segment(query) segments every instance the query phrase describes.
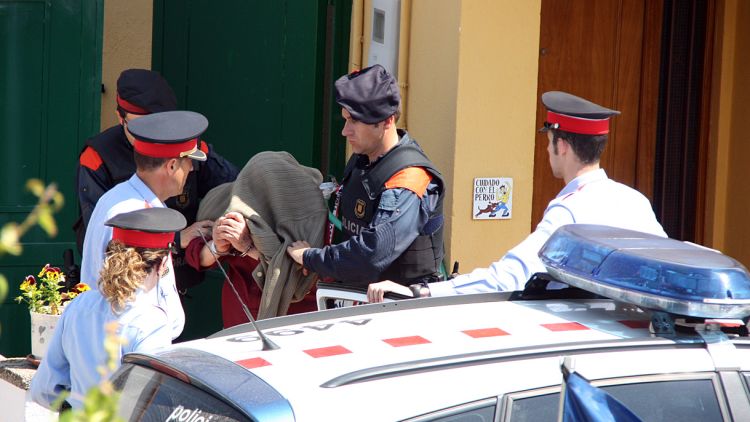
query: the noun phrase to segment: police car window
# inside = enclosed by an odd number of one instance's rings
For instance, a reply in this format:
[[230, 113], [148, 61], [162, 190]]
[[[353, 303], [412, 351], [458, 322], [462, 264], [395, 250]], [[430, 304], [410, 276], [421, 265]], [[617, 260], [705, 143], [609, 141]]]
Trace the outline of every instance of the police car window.
[[747, 390], [750, 391], [750, 373], [745, 372], [743, 375], [746, 385]]
[[497, 402], [495, 398], [491, 398], [483, 400], [449, 408], [440, 410], [433, 413], [414, 418], [408, 420], [408, 422], [487, 422], [494, 421]]
[[[690, 380], [647, 382], [605, 386], [601, 387], [624, 404], [645, 422], [672, 420], [684, 422], [722, 421], [723, 419], [712, 379], [692, 379]], [[509, 420], [513, 422], [538, 421], [556, 421], [558, 415], [559, 393], [541, 395], [521, 398], [512, 400]]]
[[200, 421], [223, 422], [245, 422], [249, 420], [232, 407], [211, 395], [195, 387], [169, 376], [144, 367], [130, 365], [130, 368], [122, 368], [113, 383], [116, 389], [121, 392], [120, 401], [120, 415], [127, 421], [159, 422]]

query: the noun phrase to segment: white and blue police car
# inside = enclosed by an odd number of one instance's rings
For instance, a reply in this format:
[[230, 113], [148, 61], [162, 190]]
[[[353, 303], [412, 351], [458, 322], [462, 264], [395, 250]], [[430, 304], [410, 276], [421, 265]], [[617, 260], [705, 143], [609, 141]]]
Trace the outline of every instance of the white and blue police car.
[[[259, 321], [257, 326], [267, 343], [250, 324], [230, 328], [204, 339], [178, 344], [152, 354], [128, 354], [112, 380], [121, 392], [120, 411], [125, 420], [183, 422], [258, 421], [557, 421], [562, 380], [560, 364], [563, 357], [573, 361], [577, 372], [621, 402], [644, 421], [750, 421], [750, 340], [747, 333], [750, 314], [750, 275], [742, 265], [721, 253], [692, 244], [604, 226], [573, 225], [560, 228], [539, 252], [550, 274], [530, 280], [525, 291], [405, 300], [320, 311]], [[550, 281], [563, 282], [569, 287], [553, 290], [546, 288]], [[323, 284], [319, 290], [329, 293], [341, 287]]]

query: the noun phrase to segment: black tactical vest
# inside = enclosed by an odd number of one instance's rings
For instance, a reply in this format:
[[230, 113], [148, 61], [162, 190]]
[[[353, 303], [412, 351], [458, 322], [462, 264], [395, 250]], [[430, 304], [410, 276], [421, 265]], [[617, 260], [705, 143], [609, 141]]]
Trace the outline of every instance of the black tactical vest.
[[133, 157], [133, 148], [126, 137], [122, 125], [116, 125], [99, 134], [86, 140], [86, 146], [90, 146], [98, 153], [102, 160], [102, 164], [107, 175], [110, 184], [110, 188], [122, 182], [127, 180], [135, 173], [136, 169], [135, 163]]
[[387, 181], [396, 173], [408, 167], [422, 167], [430, 173], [440, 190], [438, 202], [425, 227], [420, 228], [420, 234], [404, 253], [395, 260], [384, 272], [379, 275], [378, 280], [390, 280], [406, 285], [424, 281], [434, 281], [439, 274], [444, 254], [443, 241], [443, 215], [444, 181], [440, 173], [414, 140], [409, 138], [407, 133], [399, 131], [403, 137], [398, 147], [393, 148], [370, 168], [366, 168], [367, 157], [355, 154], [350, 159], [344, 171], [343, 186], [340, 207], [342, 219], [342, 228], [346, 238], [357, 235], [371, 223]]

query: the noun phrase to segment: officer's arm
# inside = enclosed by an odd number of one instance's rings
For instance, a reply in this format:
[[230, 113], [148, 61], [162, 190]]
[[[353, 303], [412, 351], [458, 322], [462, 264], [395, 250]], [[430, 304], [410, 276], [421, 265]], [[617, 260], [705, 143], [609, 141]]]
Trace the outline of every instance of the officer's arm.
[[380, 203], [370, 226], [359, 235], [339, 244], [325, 247], [308, 249], [304, 254], [303, 261], [306, 268], [322, 276], [353, 283], [364, 284], [377, 280], [378, 276], [397, 258], [403, 253], [419, 234], [419, 229], [425, 225], [429, 212], [422, 206], [422, 202], [416, 194], [406, 189], [388, 189], [382, 194]]
[[430, 284], [429, 288], [431, 296], [440, 296], [489, 292], [522, 290], [528, 280], [534, 273], [547, 271], [538, 256], [538, 252], [554, 231], [562, 225], [576, 223], [572, 213], [567, 207], [557, 205], [547, 209], [543, 219], [538, 225], [535, 231], [520, 243], [487, 268], [477, 268], [470, 273], [459, 276], [447, 281]]
[[79, 158], [78, 177], [78, 196], [81, 213], [85, 227], [87, 226], [92, 213], [99, 198], [112, 187], [112, 183], [99, 155], [93, 148], [89, 146], [84, 151]]

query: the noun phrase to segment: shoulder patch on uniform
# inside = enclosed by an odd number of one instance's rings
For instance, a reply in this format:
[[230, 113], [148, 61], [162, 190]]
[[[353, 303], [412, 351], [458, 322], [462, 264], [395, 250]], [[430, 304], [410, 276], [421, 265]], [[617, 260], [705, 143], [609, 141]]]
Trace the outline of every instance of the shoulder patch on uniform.
[[102, 163], [102, 160], [100, 156], [92, 147], [88, 146], [81, 154], [79, 158], [79, 164], [94, 171], [98, 170]]
[[391, 177], [385, 184], [386, 189], [402, 188], [410, 190], [420, 197], [424, 195], [429, 184], [432, 179], [431, 175], [422, 167], [409, 167], [398, 172]]

